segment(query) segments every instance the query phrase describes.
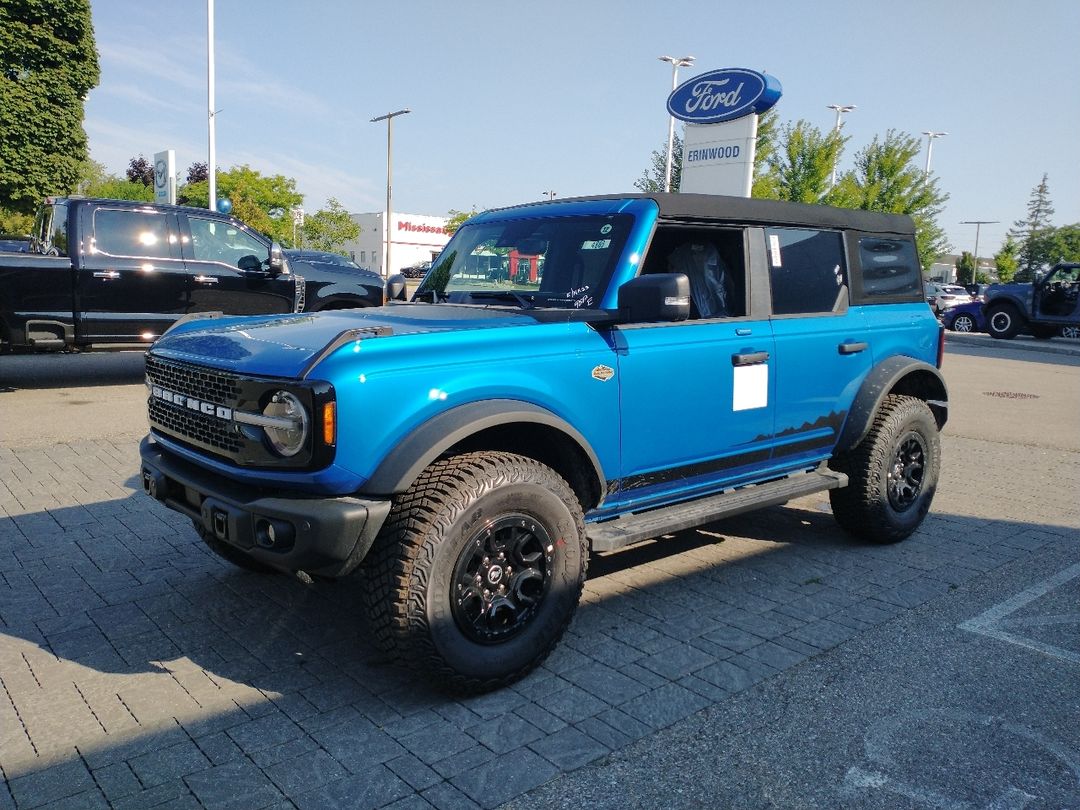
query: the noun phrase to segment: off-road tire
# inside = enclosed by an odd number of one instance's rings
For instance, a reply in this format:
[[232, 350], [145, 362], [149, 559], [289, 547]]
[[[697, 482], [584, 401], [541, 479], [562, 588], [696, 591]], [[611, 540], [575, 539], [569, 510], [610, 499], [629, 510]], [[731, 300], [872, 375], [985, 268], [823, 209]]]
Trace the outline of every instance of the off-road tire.
[[937, 424], [927, 403], [914, 397], [888, 395], [876, 413], [867, 436], [849, 452], [837, 455], [830, 462], [830, 468], [849, 475], [848, 487], [830, 490], [831, 507], [837, 522], [848, 532], [862, 539], [880, 543], [893, 543], [906, 538], [918, 528], [930, 508], [940, 470], [940, 438]]
[[192, 520], [193, 526], [203, 541], [215, 554], [234, 565], [250, 572], [263, 574], [276, 573], [276, 569], [261, 562], [233, 546], [218, 539], [205, 529], [200, 522]]
[[[370, 626], [377, 642], [403, 665], [423, 670], [453, 691], [478, 692], [500, 687], [519, 679], [543, 661], [562, 636], [575, 611], [585, 579], [588, 556], [582, 509], [574, 492], [562, 477], [546, 466], [530, 458], [503, 452], [475, 452], [438, 460], [425, 470], [407, 491], [395, 499], [389, 515], [365, 561], [361, 574]], [[461, 615], [462, 608], [452, 592], [461, 592], [462, 570], [497, 528], [518, 520], [535, 528], [535, 535], [550, 538], [543, 561], [545, 592], [507, 638], [478, 637]]]
[[1015, 306], [1008, 304], [999, 304], [993, 306], [987, 314], [987, 332], [995, 339], [1011, 339], [1019, 333], [1024, 323], [1024, 319]]

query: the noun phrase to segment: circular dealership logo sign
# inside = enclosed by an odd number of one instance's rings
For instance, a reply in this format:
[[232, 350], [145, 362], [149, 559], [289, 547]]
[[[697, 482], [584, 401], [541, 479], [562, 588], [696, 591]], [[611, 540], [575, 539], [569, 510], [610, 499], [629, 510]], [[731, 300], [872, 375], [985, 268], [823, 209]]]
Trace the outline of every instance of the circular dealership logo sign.
[[747, 69], [737, 68], [727, 68], [709, 72], [690, 79], [675, 89], [668, 98], [667, 109], [672, 116], [691, 123], [707, 124], [731, 121], [755, 113], [760, 113], [772, 107], [781, 96], [782, 90], [780, 83], [775, 77]]

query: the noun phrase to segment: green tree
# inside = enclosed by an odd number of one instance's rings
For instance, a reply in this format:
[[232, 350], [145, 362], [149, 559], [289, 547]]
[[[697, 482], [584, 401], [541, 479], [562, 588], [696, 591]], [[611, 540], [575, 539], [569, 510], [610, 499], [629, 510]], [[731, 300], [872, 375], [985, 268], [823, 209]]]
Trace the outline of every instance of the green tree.
[[1032, 281], [1034, 273], [1049, 262], [1044, 232], [1051, 227], [1051, 219], [1054, 213], [1054, 209], [1051, 203], [1048, 185], [1048, 176], [1045, 172], [1041, 181], [1032, 190], [1027, 207], [1026, 218], [1014, 221], [1014, 228], [1008, 233], [1019, 241], [1018, 261], [1019, 267], [1016, 277], [1017, 281]]
[[998, 278], [1002, 283], [1007, 283], [1012, 281], [1018, 269], [1018, 254], [1019, 246], [1012, 235], [1008, 235], [1000, 250], [994, 255], [995, 267]]
[[446, 230], [448, 234], [453, 235], [461, 226], [465, 221], [479, 213], [475, 206], [469, 211], [460, 211], [452, 208], [448, 213], [448, 220], [446, 226]]
[[974, 278], [976, 270], [976, 262], [971, 252], [967, 251], [963, 251], [961, 256], [955, 261], [955, 267], [957, 274], [957, 283], [965, 285], [975, 283]]
[[83, 129], [84, 103], [89, 92], [100, 81], [89, 0], [4, 0], [0, 5], [0, 207], [27, 214], [32, 213], [45, 195], [71, 192], [78, 182], [80, 169], [87, 156], [87, 137]]
[[[292, 240], [292, 219], [288, 211], [302, 203], [303, 197], [296, 189], [296, 180], [281, 175], [265, 176], [245, 164], [223, 172], [218, 170], [216, 178], [218, 197], [230, 199], [233, 206], [232, 215], [278, 242], [289, 244]], [[201, 181], [184, 185], [178, 194], [185, 200], [185, 204], [197, 207], [208, 207], [208, 180]]]
[[938, 179], [927, 179], [917, 162], [921, 147], [920, 141], [909, 134], [889, 130], [881, 141], [876, 136], [872, 143], [856, 154], [854, 170], [845, 174], [838, 182], [830, 197], [832, 204], [866, 210], [911, 215], [916, 227], [916, 244], [922, 269], [926, 272], [938, 257], [949, 250], [948, 240], [937, 220], [949, 196], [938, 188]]
[[0, 209], [0, 234], [25, 235], [30, 234], [33, 228], [34, 220], [34, 216], [29, 214], [2, 209]]
[[830, 188], [831, 175], [848, 139], [835, 130], [825, 133], [805, 120], [800, 120], [793, 125], [789, 123], [782, 128], [781, 135], [767, 159], [764, 175], [757, 185], [761, 196], [774, 199], [807, 203], [830, 203], [835, 195]]
[[1058, 262], [1080, 262], [1080, 222], [1074, 224], [1048, 229], [1043, 238], [1041, 249], [1045, 255], [1047, 264], [1054, 264]]
[[343, 246], [347, 242], [356, 239], [360, 233], [360, 227], [350, 216], [348, 212], [337, 199], [329, 198], [326, 207], [312, 214], [307, 214], [301, 227], [304, 246], [314, 249], [348, 255]]

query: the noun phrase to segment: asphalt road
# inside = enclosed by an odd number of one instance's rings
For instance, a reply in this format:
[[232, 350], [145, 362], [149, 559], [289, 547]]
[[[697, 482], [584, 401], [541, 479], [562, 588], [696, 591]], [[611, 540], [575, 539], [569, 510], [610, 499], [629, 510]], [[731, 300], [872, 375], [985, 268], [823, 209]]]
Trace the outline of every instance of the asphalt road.
[[185, 522], [138, 491], [136, 445], [146, 429], [141, 354], [0, 357], [0, 772], [0, 810], [44, 807], [307, 808], [342, 807], [681, 807], [1080, 808], [1080, 347], [1066, 341], [1005, 343], [950, 334], [943, 370], [952, 394], [941, 481], [931, 515], [916, 535], [895, 547], [854, 544], [831, 521], [827, 497], [815, 496], [610, 555], [593, 556], [582, 605], [562, 645], [540, 670], [510, 689], [471, 700], [446, 695], [380, 659], [360, 621], [359, 596], [349, 582], [308, 586], [287, 577], [263, 578], [241, 572], [210, 555]]

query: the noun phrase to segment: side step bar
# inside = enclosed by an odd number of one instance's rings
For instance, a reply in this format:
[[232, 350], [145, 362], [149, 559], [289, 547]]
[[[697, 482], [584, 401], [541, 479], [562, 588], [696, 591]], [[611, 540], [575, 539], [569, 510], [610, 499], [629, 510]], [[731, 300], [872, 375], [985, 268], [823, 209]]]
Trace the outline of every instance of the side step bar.
[[586, 525], [586, 531], [593, 551], [612, 551], [644, 540], [698, 526], [726, 517], [761, 508], [783, 504], [790, 500], [818, 492], [847, 486], [848, 479], [845, 474], [832, 471], [823, 465], [816, 470], [731, 490], [696, 500], [627, 515], [604, 522]]

